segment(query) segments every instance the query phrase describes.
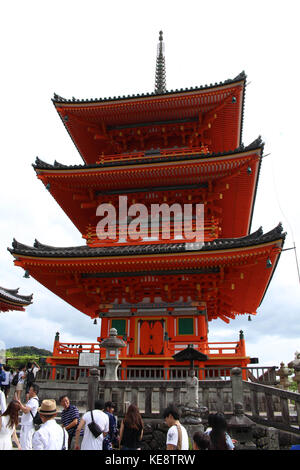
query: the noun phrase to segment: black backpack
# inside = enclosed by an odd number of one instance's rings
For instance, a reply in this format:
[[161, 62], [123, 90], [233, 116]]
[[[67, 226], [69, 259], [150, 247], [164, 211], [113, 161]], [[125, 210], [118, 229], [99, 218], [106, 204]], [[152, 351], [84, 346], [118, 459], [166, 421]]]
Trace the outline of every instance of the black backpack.
[[12, 380], [12, 382], [11, 382], [13, 386], [16, 386], [18, 384], [19, 380], [19, 373], [20, 372], [16, 373]]
[[[30, 411], [30, 413], [33, 419], [33, 424], [37, 426], [41, 425], [42, 423], [42, 421], [39, 413], [38, 410], [36, 414], [34, 417], [32, 411]], [[35, 399], [39, 402], [38, 398], [34, 397], [34, 399]]]
[[30, 368], [27, 372], [27, 383], [31, 383], [30, 384], [34, 382], [35, 381], [35, 377], [33, 372]]

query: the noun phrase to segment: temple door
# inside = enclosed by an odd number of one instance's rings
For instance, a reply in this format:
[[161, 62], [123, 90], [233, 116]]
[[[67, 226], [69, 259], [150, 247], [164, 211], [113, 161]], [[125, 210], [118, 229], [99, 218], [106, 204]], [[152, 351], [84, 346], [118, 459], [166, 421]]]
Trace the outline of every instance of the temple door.
[[164, 337], [164, 320], [160, 320], [139, 320], [139, 337], [138, 354], [145, 355], [163, 355]]

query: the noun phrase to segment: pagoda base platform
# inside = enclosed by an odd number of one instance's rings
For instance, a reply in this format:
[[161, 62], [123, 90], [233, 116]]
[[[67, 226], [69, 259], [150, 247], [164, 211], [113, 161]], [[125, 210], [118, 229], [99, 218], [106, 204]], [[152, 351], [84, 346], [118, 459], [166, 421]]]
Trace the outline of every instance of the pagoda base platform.
[[[125, 351], [121, 351], [119, 358], [122, 362], [119, 373], [121, 380], [126, 380], [133, 378], [147, 378], [178, 379], [184, 377], [186, 372], [192, 367], [188, 361], [178, 362], [173, 359], [172, 354], [165, 356], [137, 355], [133, 357], [126, 356], [126, 347]], [[251, 358], [245, 355], [245, 348], [244, 339], [240, 339], [239, 341], [222, 343], [207, 343], [205, 354], [209, 357], [206, 362], [194, 361], [193, 367], [198, 371], [198, 378], [201, 380], [229, 376], [231, 368], [236, 367], [246, 368], [251, 362]], [[56, 341], [54, 347], [53, 356], [47, 358], [47, 365], [56, 367], [63, 366], [77, 367], [81, 365], [79, 359], [81, 353], [96, 353], [100, 354], [100, 361], [99, 366], [104, 368], [105, 351], [99, 348], [99, 343], [75, 343], [69, 344]], [[211, 352], [217, 350], [217, 353]]]

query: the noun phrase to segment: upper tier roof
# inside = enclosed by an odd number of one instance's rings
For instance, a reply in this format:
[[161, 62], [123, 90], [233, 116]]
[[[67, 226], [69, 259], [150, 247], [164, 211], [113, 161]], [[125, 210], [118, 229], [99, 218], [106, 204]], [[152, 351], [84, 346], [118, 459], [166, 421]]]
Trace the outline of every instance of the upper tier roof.
[[182, 93], [186, 93], [191, 92], [202, 90], [208, 90], [224, 86], [225, 85], [230, 85], [243, 80], [246, 80], [246, 75], [244, 71], [242, 72], [232, 79], [228, 79], [222, 82], [222, 81], [209, 84], [186, 88], [182, 88], [173, 90], [167, 90], [163, 93], [156, 93], [156, 92], [127, 95], [102, 98], [75, 99], [77, 98], [73, 97], [70, 99], [62, 97], [55, 93], [52, 100], [54, 104], [71, 104], [77, 103], [81, 104], [90, 103], [103, 103], [119, 101], [127, 100], [131, 100], [148, 97], [153, 97], [171, 95]]
[[[219, 83], [182, 90], [168, 91], [160, 94], [152, 93], [103, 99], [72, 100], [63, 98], [55, 93], [53, 103], [79, 152], [86, 163], [91, 164], [99, 160], [102, 154], [117, 154], [123, 151], [130, 151], [144, 149], [149, 151], [153, 146], [163, 148], [181, 144], [182, 140], [198, 139], [199, 134], [204, 143], [209, 143], [209, 148], [211, 152], [227, 151], [237, 148], [241, 142], [245, 83], [247, 75], [243, 72], [235, 78]], [[165, 138], [168, 143], [163, 143]]]

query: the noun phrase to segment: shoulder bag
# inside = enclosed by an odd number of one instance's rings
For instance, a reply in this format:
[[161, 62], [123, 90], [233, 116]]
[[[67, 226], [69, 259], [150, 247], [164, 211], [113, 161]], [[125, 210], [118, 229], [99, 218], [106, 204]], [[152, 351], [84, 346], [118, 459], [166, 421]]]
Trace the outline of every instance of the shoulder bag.
[[91, 411], [92, 422], [88, 424], [88, 427], [91, 432], [95, 438], [98, 438], [102, 433], [103, 432], [100, 427], [94, 420], [93, 416], [93, 412]]
[[178, 433], [178, 439], [177, 446], [177, 450], [181, 450], [182, 446], [182, 432], [180, 424], [176, 424], [177, 429]]

